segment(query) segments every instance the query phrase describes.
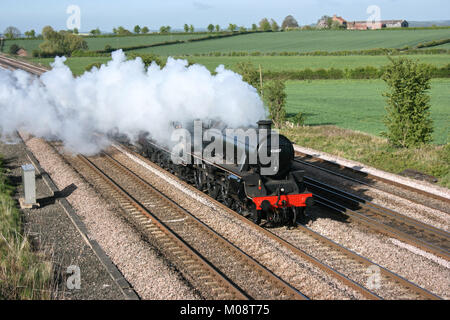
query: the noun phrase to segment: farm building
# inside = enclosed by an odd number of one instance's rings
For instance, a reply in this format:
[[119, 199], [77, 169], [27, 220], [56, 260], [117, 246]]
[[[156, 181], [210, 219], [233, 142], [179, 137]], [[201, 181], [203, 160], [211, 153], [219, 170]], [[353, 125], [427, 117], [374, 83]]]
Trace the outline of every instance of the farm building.
[[26, 57], [28, 54], [26, 50], [22, 48], [20, 48], [17, 52], [16, 54], [19, 56]]
[[334, 14], [332, 18], [333, 22], [336, 22], [350, 30], [364, 30], [373, 29], [371, 30], [386, 28], [404, 28], [410, 26], [406, 20], [392, 20], [370, 21], [357, 21], [349, 22], [341, 17]]

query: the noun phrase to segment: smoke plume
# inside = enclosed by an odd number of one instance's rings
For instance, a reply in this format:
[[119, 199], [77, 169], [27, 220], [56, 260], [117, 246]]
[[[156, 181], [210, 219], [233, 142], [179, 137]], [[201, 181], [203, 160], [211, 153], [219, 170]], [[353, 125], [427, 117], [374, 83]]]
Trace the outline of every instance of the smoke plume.
[[187, 66], [187, 61], [169, 58], [165, 67], [161, 69], [158, 65], [153, 64], [146, 69], [141, 59], [127, 60], [123, 52], [119, 50], [112, 53], [112, 60], [98, 69], [94, 68], [78, 77], [74, 77], [69, 69], [64, 63], [66, 57], [57, 57], [52, 65], [53, 69], [45, 73], [39, 78], [20, 70], [12, 71], [0, 69], [0, 136], [10, 135], [16, 130], [23, 130], [41, 138], [62, 140], [66, 148], [75, 153], [94, 154], [104, 147], [106, 142], [99, 142], [97, 136], [115, 131], [125, 134], [133, 141], [141, 131], [149, 132], [153, 139], [168, 144], [173, 120], [186, 125], [196, 119], [212, 119], [224, 121], [231, 128], [250, 126], [254, 126], [257, 121], [266, 117], [266, 111], [256, 89], [242, 81], [241, 76], [221, 66], [216, 69], [217, 75], [212, 75], [204, 66], [198, 65]]

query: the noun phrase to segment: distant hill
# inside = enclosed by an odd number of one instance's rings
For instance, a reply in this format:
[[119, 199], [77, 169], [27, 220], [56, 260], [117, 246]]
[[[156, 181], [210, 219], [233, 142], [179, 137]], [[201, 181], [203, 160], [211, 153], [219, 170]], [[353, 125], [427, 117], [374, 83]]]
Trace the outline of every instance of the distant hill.
[[411, 21], [407, 20], [409, 24], [409, 27], [430, 27], [434, 25], [437, 26], [450, 26], [450, 20], [445, 20], [427, 21]]

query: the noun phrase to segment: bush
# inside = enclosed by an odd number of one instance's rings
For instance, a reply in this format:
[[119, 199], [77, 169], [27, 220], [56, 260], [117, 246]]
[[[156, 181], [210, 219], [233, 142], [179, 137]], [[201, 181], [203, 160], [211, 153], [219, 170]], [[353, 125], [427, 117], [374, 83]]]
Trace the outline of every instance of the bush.
[[298, 126], [300, 126], [304, 125], [305, 121], [306, 121], [306, 117], [304, 113], [300, 112], [293, 117], [293, 123]]
[[153, 63], [151, 62], [156, 62], [161, 68], [164, 67], [166, 62], [161, 60], [162, 59], [158, 56], [153, 54], [147, 54], [129, 53], [131, 54], [127, 54], [127, 57], [132, 60], [138, 57], [140, 57], [145, 65], [147, 67], [151, 65]]
[[20, 49], [20, 47], [16, 44], [12, 44], [9, 48], [9, 53], [15, 55]]
[[240, 62], [236, 64], [236, 71], [241, 75], [242, 75], [243, 80], [258, 90], [259, 93], [261, 94], [260, 74], [256, 67], [249, 61], [245, 61], [247, 62]]
[[38, 58], [36, 57], [41, 57], [41, 54], [39, 49], [33, 49], [32, 52], [32, 57]]
[[79, 50], [87, 50], [88, 48], [86, 41], [80, 37], [76, 35], [66, 31], [61, 31], [57, 32], [53, 30], [50, 26], [45, 26], [42, 31], [42, 34], [44, 38], [44, 42], [39, 45], [41, 52], [41, 56], [44, 55], [52, 56], [52, 57], [60, 55], [66, 55], [70, 56], [74, 51]]
[[284, 81], [280, 80], [272, 80], [264, 83], [264, 99], [267, 104], [269, 108], [270, 116], [276, 128], [281, 128], [285, 122], [286, 116], [286, 112], [285, 108], [286, 100], [285, 85]]
[[103, 63], [97, 62], [93, 62], [95, 63], [92, 63], [85, 67], [86, 72], [87, 71], [90, 71], [95, 67], [99, 69], [100, 69], [100, 68], [102, 64]]
[[430, 114], [430, 96], [426, 93], [431, 87], [431, 74], [429, 66], [424, 64], [420, 64], [412, 60], [404, 58], [398, 59], [391, 59], [391, 64], [387, 67], [382, 79], [388, 84], [389, 91], [383, 94], [387, 99], [386, 115], [384, 121], [388, 131], [383, 134], [393, 146], [402, 147], [412, 147], [431, 142], [433, 129]]

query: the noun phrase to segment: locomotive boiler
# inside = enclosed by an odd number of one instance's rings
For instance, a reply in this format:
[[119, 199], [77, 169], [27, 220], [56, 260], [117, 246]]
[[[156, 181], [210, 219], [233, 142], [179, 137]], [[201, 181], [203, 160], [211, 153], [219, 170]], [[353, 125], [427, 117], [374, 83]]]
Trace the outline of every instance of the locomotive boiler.
[[195, 124], [183, 129], [180, 124], [173, 124], [175, 128], [185, 130], [190, 140], [184, 143], [182, 150], [163, 146], [154, 141], [145, 134], [141, 135], [135, 145], [140, 153], [163, 168], [169, 171], [225, 205], [258, 224], [263, 223], [267, 226], [287, 225], [292, 227], [297, 222], [303, 223], [305, 219], [304, 211], [306, 207], [313, 204], [312, 194], [306, 190], [303, 180], [304, 170], [292, 170], [292, 162], [294, 158], [294, 150], [291, 140], [271, 129], [272, 120], [260, 120], [255, 128], [241, 128], [231, 134], [229, 128], [223, 123], [219, 121], [208, 121], [201, 124], [201, 129], [207, 132], [201, 134], [201, 139], [196, 139], [196, 129]]

